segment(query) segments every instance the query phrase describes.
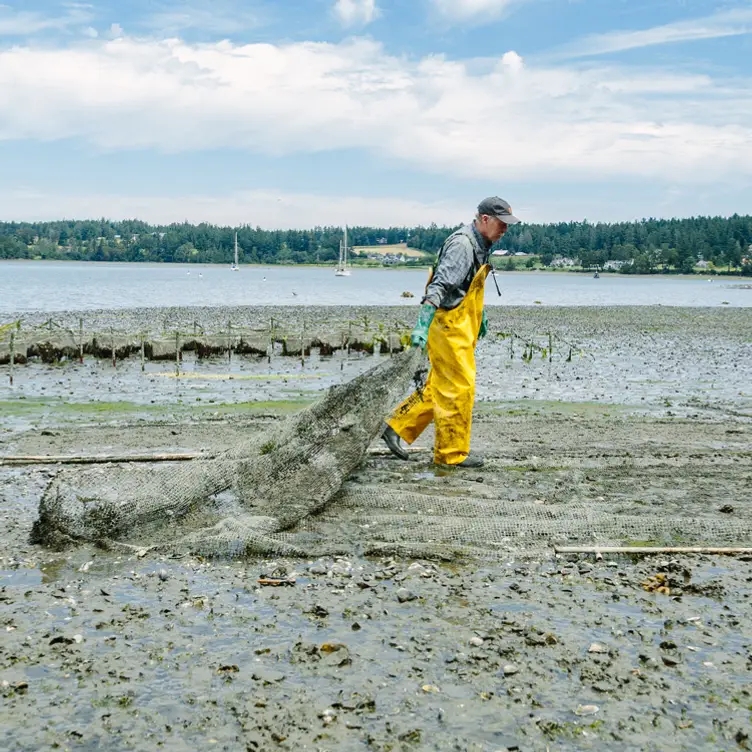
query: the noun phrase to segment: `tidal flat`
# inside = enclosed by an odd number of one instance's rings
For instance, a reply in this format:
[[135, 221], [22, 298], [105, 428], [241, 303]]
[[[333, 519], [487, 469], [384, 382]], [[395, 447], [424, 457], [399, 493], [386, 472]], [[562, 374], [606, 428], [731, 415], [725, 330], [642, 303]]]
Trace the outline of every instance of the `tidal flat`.
[[[188, 750], [207, 747], [228, 750], [743, 750], [752, 747], [752, 639], [752, 556], [557, 554], [569, 510], [630, 519], [693, 521], [684, 539], [622, 538], [625, 545], [701, 545], [701, 530], [729, 532], [724, 544], [752, 547], [752, 320], [743, 310], [653, 308], [490, 309], [491, 336], [480, 344], [473, 446], [487, 457], [482, 471], [438, 472], [431, 462], [431, 430], [417, 441], [408, 463], [385, 455], [378, 441], [326, 510], [294, 533], [340, 544], [339, 553], [292, 559], [213, 560], [131, 555], [87, 545], [54, 552], [27, 542], [42, 491], [57, 471], [57, 465], [0, 466], [2, 640], [0, 644], [0, 748], [12, 750]], [[385, 356], [342, 352], [301, 361], [288, 357], [187, 360], [181, 378], [157, 362], [142, 372], [138, 360], [19, 366], [12, 389], [0, 367], [0, 456], [220, 451], [270, 426]], [[501, 510], [540, 508], [540, 535], [533, 539], [498, 539], [474, 519], [476, 534], [459, 555], [447, 542], [447, 556], [404, 556], [399, 548], [412, 531], [461, 517], [463, 500], [497, 502]], [[441, 499], [447, 511], [418, 509], [406, 501], [397, 524], [374, 525], [367, 495], [376, 487], [396, 497]], [[265, 587], [262, 576], [283, 573], [294, 585]], [[339, 308], [319, 317], [356, 318], [361, 312]], [[407, 312], [389, 310], [382, 317], [406, 320]], [[205, 311], [222, 322], [227, 310]], [[196, 311], [176, 311], [189, 322]], [[531, 359], [519, 357], [533, 343]]]

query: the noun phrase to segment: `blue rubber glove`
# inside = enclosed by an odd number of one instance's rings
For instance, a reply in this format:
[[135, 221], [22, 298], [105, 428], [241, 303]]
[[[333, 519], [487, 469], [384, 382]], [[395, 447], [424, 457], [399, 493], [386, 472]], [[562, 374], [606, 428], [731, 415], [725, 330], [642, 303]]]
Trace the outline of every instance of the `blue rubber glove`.
[[488, 327], [488, 321], [485, 309], [483, 309], [482, 313], [482, 317], [478, 334], [478, 338], [483, 338], [487, 335]]
[[431, 303], [423, 303], [420, 308], [418, 319], [416, 325], [411, 334], [411, 342], [413, 346], [418, 347], [425, 351], [427, 344], [429, 329], [436, 312], [436, 308]]

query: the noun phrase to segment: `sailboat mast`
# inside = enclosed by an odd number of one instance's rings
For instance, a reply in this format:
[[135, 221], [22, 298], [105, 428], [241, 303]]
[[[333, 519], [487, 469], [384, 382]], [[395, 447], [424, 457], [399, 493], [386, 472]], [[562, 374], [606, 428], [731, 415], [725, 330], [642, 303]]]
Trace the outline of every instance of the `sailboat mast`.
[[339, 245], [339, 259], [337, 267], [335, 271], [336, 276], [346, 277], [350, 276], [350, 272], [347, 267], [347, 253], [348, 247], [347, 232], [347, 228], [345, 225], [343, 238], [340, 238]]
[[238, 239], [237, 232], [235, 232], [234, 247], [234, 263], [237, 268], [238, 265]]

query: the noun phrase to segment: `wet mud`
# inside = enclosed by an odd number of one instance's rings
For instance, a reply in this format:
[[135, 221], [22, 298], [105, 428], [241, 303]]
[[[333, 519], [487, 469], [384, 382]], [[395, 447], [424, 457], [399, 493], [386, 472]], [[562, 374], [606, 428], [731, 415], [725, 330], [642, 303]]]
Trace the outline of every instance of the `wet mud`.
[[[676, 400], [752, 407], [748, 364], [752, 361], [752, 317], [744, 310], [627, 307], [603, 308], [488, 308], [489, 336], [478, 344], [477, 398], [479, 402], [522, 399], [610, 403], [652, 407], [657, 403], [669, 408]], [[87, 357], [83, 363], [46, 364], [35, 358], [15, 370], [14, 387], [9, 387], [7, 366], [0, 367], [0, 403], [5, 413], [22, 410], [21, 400], [87, 403], [95, 392], [98, 402], [134, 402], [147, 405], [230, 402], [313, 399], [330, 385], [355, 376], [388, 354], [339, 351], [330, 354], [315, 347], [307, 357], [284, 355], [279, 344], [266, 355], [198, 358], [195, 352], [186, 352], [178, 370], [172, 362], [145, 362], [143, 371], [138, 357], [117, 361]], [[188, 326], [198, 319], [207, 331], [219, 331], [229, 317], [244, 326], [260, 325], [273, 318], [283, 328], [340, 328], [353, 321], [371, 332], [401, 330], [413, 324], [414, 308], [290, 308], [147, 309], [90, 313], [90, 325], [105, 328], [117, 321], [125, 331], [140, 331], [143, 327]], [[60, 326], [77, 325], [78, 314], [59, 313]], [[41, 324], [31, 315], [24, 324]], [[531, 361], [521, 361], [530, 346]]]
[[[526, 362], [509, 358], [509, 339], [481, 343], [473, 446], [488, 458], [482, 471], [443, 473], [432, 467], [430, 431], [417, 441], [408, 463], [391, 458], [376, 441], [337, 501], [309, 523], [311, 531], [354, 543], [347, 554], [309, 559], [222, 561], [130, 556], [84, 547], [56, 553], [27, 543], [38, 500], [55, 466], [0, 467], [1, 536], [0, 748], [15, 750], [59, 749], [394, 750], [743, 750], [752, 747], [752, 638], [752, 562], [751, 557], [556, 555], [549, 546], [527, 551], [512, 541], [507, 549], [450, 561], [399, 556], [399, 529], [378, 556], [357, 547], [358, 510], [346, 501], [377, 485], [395, 493], [422, 493], [446, 499], [481, 498], [561, 510], [578, 505], [633, 514], [723, 520], [738, 525], [741, 545], [752, 545], [748, 522], [752, 513], [752, 343], [747, 322], [655, 309], [638, 317], [575, 314], [561, 339], [578, 340], [587, 355]], [[225, 449], [316, 396], [316, 390], [373, 363], [365, 356], [348, 360], [320, 359], [318, 385], [283, 392], [274, 377], [258, 392], [215, 378], [173, 381], [161, 392], [140, 373], [110, 373], [112, 392], [96, 391], [84, 372], [33, 364], [13, 391], [3, 391], [0, 455]], [[519, 320], [514, 327], [539, 333], [542, 323]], [[106, 408], [91, 410], [92, 394]]]

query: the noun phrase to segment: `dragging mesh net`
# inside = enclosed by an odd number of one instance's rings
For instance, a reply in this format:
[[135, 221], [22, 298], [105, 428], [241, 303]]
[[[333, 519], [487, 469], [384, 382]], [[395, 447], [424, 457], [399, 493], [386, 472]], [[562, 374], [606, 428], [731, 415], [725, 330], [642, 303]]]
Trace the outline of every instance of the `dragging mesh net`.
[[647, 514], [608, 502], [541, 504], [501, 498], [481, 498], [470, 496], [443, 496], [391, 487], [388, 493], [378, 486], [348, 483], [320, 515], [303, 520], [283, 535], [284, 540], [294, 541], [319, 555], [331, 555], [356, 550], [363, 554], [387, 553], [397, 555], [451, 559], [464, 556], [476, 559], [493, 559], [510, 555], [539, 554], [557, 545], [619, 546], [639, 542], [650, 545], [695, 545], [736, 546], [752, 544], [752, 516], [747, 510], [734, 518], [718, 517], [710, 508], [704, 516]]
[[394, 356], [347, 383], [330, 388], [324, 398], [283, 422], [277, 429], [255, 436], [217, 458], [160, 466], [107, 465], [85, 470], [67, 468], [54, 477], [42, 496], [38, 520], [33, 525], [32, 541], [55, 546], [78, 540], [208, 556], [225, 556], [265, 553], [295, 554], [303, 551], [278, 534], [324, 507], [364, 456], [388, 412], [425, 375], [424, 357], [418, 348]]
[[[491, 559], [514, 554], [538, 554], [556, 544], [622, 545], [638, 541], [670, 545], [749, 545], [752, 540], [752, 510], [741, 503], [732, 515], [718, 515], [714, 504], [682, 513], [681, 507], [643, 508], [613, 500], [540, 504], [512, 498], [503, 472], [485, 485], [435, 482], [430, 488], [412, 483], [406, 475], [390, 473], [389, 483], [375, 482], [385, 474], [367, 465], [357, 478], [349, 477], [361, 463], [386, 414], [425, 375], [425, 362], [419, 350], [410, 350], [390, 358], [350, 382], [331, 388], [319, 402], [213, 459], [149, 465], [115, 464], [62, 470], [44, 492], [31, 540], [53, 546], [80, 541], [176, 555], [193, 554], [211, 557], [243, 556], [250, 554], [310, 556], [362, 554], [383, 554], [440, 558], [470, 557]], [[402, 473], [415, 474], [406, 463], [397, 463]]]

